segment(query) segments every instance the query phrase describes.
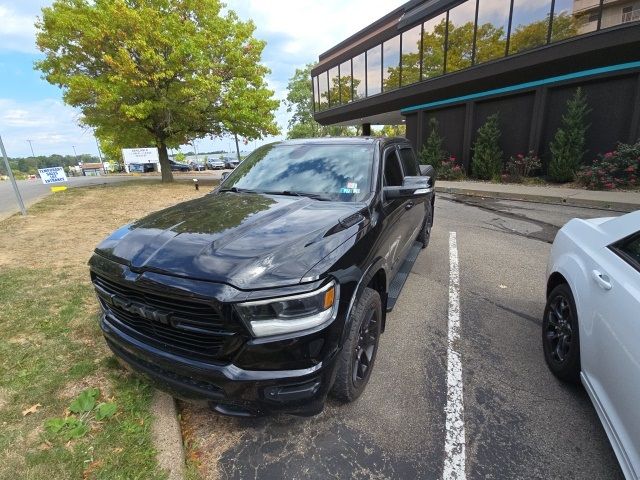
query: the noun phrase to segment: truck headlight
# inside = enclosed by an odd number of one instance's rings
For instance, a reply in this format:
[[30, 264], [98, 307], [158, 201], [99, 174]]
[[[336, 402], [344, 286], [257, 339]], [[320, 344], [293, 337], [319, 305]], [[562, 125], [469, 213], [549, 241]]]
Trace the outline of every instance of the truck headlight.
[[327, 324], [334, 320], [337, 312], [339, 297], [339, 288], [335, 281], [331, 281], [330, 283], [317, 290], [307, 293], [278, 298], [240, 303], [235, 306], [238, 313], [250, 328], [254, 336], [261, 337], [283, 334], [307, 330]]

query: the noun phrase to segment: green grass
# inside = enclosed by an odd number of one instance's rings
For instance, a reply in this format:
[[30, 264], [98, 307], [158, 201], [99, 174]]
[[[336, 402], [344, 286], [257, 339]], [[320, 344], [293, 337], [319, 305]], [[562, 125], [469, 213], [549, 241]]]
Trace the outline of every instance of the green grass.
[[[89, 282], [78, 282], [64, 273], [43, 269], [14, 268], [0, 271], [0, 395], [0, 478], [52, 479], [65, 478], [128, 479], [164, 478], [164, 474], [158, 470], [150, 432], [151, 422], [150, 405], [152, 390], [147, 384], [123, 371], [109, 354], [100, 335], [95, 297]], [[90, 431], [81, 438], [67, 442], [44, 432], [43, 425], [47, 419], [65, 416], [70, 403], [81, 390], [88, 387], [99, 387], [101, 391], [99, 401], [117, 403], [117, 414], [101, 422], [89, 418]], [[42, 404], [35, 413], [23, 416], [23, 410], [37, 404]]]

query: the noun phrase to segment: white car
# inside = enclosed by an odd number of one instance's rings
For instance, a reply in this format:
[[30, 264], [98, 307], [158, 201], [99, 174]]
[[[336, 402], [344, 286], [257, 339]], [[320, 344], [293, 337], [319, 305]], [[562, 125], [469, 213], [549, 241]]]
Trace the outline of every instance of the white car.
[[547, 302], [543, 317], [542, 332], [544, 356], [551, 371], [562, 380], [582, 383], [591, 398], [627, 479], [638, 479], [640, 475], [640, 210], [620, 217], [570, 221], [558, 232], [553, 245], [547, 270]]

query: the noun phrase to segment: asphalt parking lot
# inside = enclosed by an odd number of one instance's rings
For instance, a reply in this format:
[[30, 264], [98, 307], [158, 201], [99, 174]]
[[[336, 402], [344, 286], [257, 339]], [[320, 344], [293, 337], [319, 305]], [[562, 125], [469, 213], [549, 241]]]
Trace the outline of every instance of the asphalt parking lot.
[[[331, 399], [321, 415], [308, 419], [285, 416], [246, 420], [220, 417], [199, 406], [184, 404], [181, 410], [190, 439], [211, 478], [416, 478], [427, 479], [450, 478], [561, 478], [622, 479], [615, 455], [584, 389], [557, 381], [547, 369], [542, 356], [540, 324], [544, 303], [546, 261], [556, 229], [572, 217], [612, 216], [611, 212], [520, 202], [475, 199], [470, 206], [466, 199], [443, 195], [437, 198], [436, 220], [429, 247], [420, 254], [383, 334], [373, 375], [364, 395], [352, 405], [341, 405]], [[455, 232], [459, 277], [459, 337], [449, 344], [450, 288], [452, 249], [450, 232]], [[452, 368], [452, 353], [460, 361], [459, 382]]]

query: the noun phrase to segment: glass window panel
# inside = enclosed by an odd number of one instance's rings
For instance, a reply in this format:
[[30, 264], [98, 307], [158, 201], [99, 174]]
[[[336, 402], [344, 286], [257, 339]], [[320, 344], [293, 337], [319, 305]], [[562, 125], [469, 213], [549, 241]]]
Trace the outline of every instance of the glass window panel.
[[328, 72], [324, 72], [318, 76], [318, 80], [319, 84], [320, 106], [320, 111], [327, 109], [329, 104], [328, 85]]
[[[551, 39], [552, 43], [553, 42], [576, 36], [578, 33], [578, 26], [575, 18], [573, 14], [573, 6], [580, 0], [555, 0]], [[593, 4], [597, 6], [599, 3], [594, 2], [591, 0]]]
[[381, 50], [383, 46], [379, 45], [367, 51], [367, 97], [381, 92], [381, 71], [382, 67], [381, 60]]
[[478, 23], [476, 37], [476, 42], [475, 63], [480, 63], [503, 57], [506, 51], [506, 40], [508, 28], [510, 5], [510, 0], [484, 1], [481, 0], [479, 4], [478, 17]]
[[366, 97], [366, 83], [365, 52], [352, 59], [353, 77], [353, 99], [355, 100], [362, 99]]
[[340, 65], [340, 95], [341, 103], [344, 104], [348, 103], [352, 101], [352, 97], [351, 72], [351, 60], [347, 60]]
[[402, 33], [402, 56], [401, 60], [402, 68], [402, 72], [401, 85], [408, 85], [416, 82], [420, 80], [420, 53], [421, 31], [421, 25], [419, 25], [407, 31]]
[[383, 91], [390, 91], [396, 89], [400, 86], [400, 35], [397, 36], [383, 43], [383, 62], [384, 66], [383, 71]]
[[468, 0], [449, 11], [449, 26], [447, 47], [446, 68], [447, 72], [451, 72], [470, 67], [472, 65], [473, 37], [475, 18], [475, 10], [476, 4], [475, 0]]
[[318, 78], [319, 77], [315, 76], [312, 79], [314, 106], [315, 111], [319, 111], [320, 108], [319, 103], [318, 79]]
[[640, 234], [636, 234], [635, 236], [630, 239], [625, 241], [623, 244], [616, 247], [616, 250], [620, 250], [622, 252], [626, 255], [622, 258], [636, 268], [640, 263]]
[[339, 88], [339, 81], [340, 83], [338, 67], [337, 66], [329, 69], [329, 103], [330, 107], [332, 107], [340, 105]]
[[439, 76], [443, 74], [444, 66], [444, 49], [446, 26], [446, 15], [444, 13], [425, 22], [423, 26], [424, 30], [422, 42], [423, 42], [423, 54], [422, 75], [423, 79]]
[[547, 35], [548, 31], [551, 0], [539, 0], [535, 1], [527, 0], [514, 0], [512, 19], [512, 24], [509, 51], [510, 54], [524, 51], [541, 46], [546, 44]]
[[[556, 2], [554, 10], [559, 13], [564, 11], [570, 13], [573, 17], [573, 21], [576, 30], [576, 34], [582, 34], [595, 31], [597, 28], [599, 9], [599, 0], [578, 0], [572, 1], [562, 0]], [[553, 27], [553, 34], [554, 40], [560, 40], [561, 35], [557, 33], [555, 25]]]

